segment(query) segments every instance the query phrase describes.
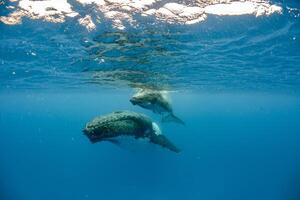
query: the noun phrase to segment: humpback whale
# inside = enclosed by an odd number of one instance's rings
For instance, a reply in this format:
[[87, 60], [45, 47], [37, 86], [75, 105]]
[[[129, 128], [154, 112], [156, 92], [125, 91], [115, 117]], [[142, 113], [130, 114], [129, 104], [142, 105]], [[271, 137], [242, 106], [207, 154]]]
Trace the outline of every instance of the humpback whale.
[[174, 122], [179, 123], [184, 125], [185, 123], [179, 118], [173, 114], [173, 110], [170, 102], [164, 93], [160, 91], [152, 90], [141, 90], [133, 96], [130, 100], [130, 102], [134, 105], [138, 105], [143, 108], [148, 109], [154, 112], [155, 113], [162, 115], [162, 122]]
[[88, 122], [83, 130], [84, 133], [92, 143], [95, 143], [103, 141], [108, 141], [118, 145], [118, 136], [128, 136], [137, 139], [141, 138], [148, 139], [150, 143], [156, 144], [168, 149], [174, 152], [179, 153], [181, 149], [178, 148], [161, 133], [159, 126], [148, 117], [146, 115], [134, 112], [128, 111], [117, 111], [106, 115], [97, 117], [92, 120], [93, 121]]

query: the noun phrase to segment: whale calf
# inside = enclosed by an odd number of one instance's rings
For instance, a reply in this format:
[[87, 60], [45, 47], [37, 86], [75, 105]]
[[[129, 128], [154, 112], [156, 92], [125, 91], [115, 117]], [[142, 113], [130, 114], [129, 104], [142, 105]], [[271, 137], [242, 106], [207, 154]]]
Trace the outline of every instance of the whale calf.
[[173, 110], [170, 102], [164, 93], [160, 91], [152, 90], [142, 90], [138, 92], [130, 99], [130, 101], [133, 105], [137, 105], [141, 106], [141, 107], [152, 111], [155, 113], [162, 115], [162, 122], [174, 122], [179, 123], [184, 125], [185, 123], [179, 118], [173, 114]]
[[150, 143], [156, 144], [168, 149], [174, 152], [179, 153], [181, 149], [178, 148], [163, 135], [162, 134], [158, 125], [145, 115], [139, 113], [128, 111], [118, 111], [103, 116], [95, 117], [92, 121], [88, 122], [83, 130], [84, 134], [88, 137], [91, 142], [94, 143], [104, 141], [108, 141], [118, 145], [118, 137], [122, 136], [128, 136], [137, 139], [141, 138], [148, 139]]

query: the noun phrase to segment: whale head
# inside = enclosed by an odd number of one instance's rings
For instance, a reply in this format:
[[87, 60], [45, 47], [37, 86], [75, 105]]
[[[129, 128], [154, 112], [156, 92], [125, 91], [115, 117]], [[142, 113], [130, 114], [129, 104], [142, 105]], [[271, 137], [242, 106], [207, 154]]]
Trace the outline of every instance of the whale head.
[[83, 134], [87, 136], [91, 143], [94, 143], [102, 141], [104, 138], [103, 139], [102, 134], [94, 134], [93, 131], [86, 127], [87, 128], [85, 128], [82, 130]]
[[130, 100], [130, 102], [134, 105], [138, 105], [142, 107], [147, 108], [150, 106], [151, 106], [151, 100], [146, 97], [148, 96], [133, 96]]
[[130, 102], [134, 105], [138, 105], [142, 102], [141, 101], [139, 98], [133, 97], [130, 99]]

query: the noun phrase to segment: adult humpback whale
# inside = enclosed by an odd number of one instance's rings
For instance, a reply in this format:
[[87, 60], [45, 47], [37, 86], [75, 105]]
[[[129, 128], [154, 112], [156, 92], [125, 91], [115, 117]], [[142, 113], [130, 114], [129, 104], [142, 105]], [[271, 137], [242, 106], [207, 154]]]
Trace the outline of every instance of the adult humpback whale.
[[106, 115], [97, 117], [90, 122], [88, 122], [83, 130], [84, 134], [88, 137], [91, 142], [94, 143], [104, 141], [109, 141], [113, 143], [118, 143], [118, 136], [130, 136], [136, 139], [143, 138], [148, 138], [150, 143], [154, 143], [177, 153], [181, 152], [177, 147], [168, 140], [161, 132], [157, 124], [153, 122], [150, 118], [142, 114], [129, 111], [118, 111]]

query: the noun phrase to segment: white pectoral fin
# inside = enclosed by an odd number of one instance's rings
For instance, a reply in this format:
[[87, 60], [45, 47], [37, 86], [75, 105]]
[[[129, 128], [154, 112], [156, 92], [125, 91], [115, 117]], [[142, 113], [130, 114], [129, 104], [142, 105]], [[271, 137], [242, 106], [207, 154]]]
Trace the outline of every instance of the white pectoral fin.
[[161, 135], [162, 134], [160, 129], [158, 125], [154, 122], [152, 122], [152, 127], [153, 129], [155, 134], [157, 135]]

